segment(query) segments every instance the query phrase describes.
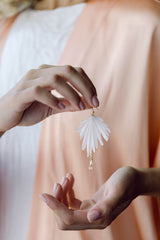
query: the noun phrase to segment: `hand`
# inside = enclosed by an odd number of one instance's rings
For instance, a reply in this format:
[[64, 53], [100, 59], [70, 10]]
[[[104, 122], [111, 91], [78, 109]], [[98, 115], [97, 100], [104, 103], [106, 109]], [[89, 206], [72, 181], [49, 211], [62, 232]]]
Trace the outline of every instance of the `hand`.
[[81, 201], [75, 197], [73, 188], [74, 178], [72, 174], [68, 174], [63, 180], [61, 184], [56, 183], [54, 186], [53, 196], [46, 194], [41, 195], [42, 198], [53, 211], [55, 215], [57, 223], [59, 228], [63, 230], [73, 230], [96, 229], [103, 229], [109, 225], [125, 208], [127, 208], [134, 198], [136, 198], [140, 193], [140, 179], [138, 170], [131, 167], [124, 167], [117, 170], [100, 188], [93, 196], [90, 200]]
[[[5, 96], [0, 99], [0, 132], [3, 132], [17, 125], [32, 125], [39, 122], [43, 120], [47, 117], [53, 114], [62, 112], [67, 111], [75, 111], [82, 110], [86, 108], [97, 107], [99, 103], [97, 97], [96, 90], [94, 86], [91, 81], [85, 73], [81, 68], [74, 68], [71, 66], [58, 66], [42, 65], [38, 69], [30, 70], [15, 87], [8, 92]], [[54, 96], [50, 91], [55, 90], [61, 94], [64, 98], [58, 98]]]

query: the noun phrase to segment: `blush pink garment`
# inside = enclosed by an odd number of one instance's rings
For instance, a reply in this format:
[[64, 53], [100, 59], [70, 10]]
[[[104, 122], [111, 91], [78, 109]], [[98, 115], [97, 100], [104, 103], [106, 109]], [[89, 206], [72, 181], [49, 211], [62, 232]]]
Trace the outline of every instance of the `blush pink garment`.
[[42, 129], [39, 150], [39, 154], [32, 209], [28, 240], [96, 240], [156, 240], [160, 239], [160, 204], [158, 198], [142, 196], [137, 198], [110, 226], [103, 230], [71, 231], [64, 231], [58, 230], [52, 211], [40, 200], [39, 195], [45, 192], [52, 193], [53, 183], [59, 181], [68, 172], [72, 172], [75, 177], [75, 188], [77, 196], [81, 199], [86, 199], [91, 197], [115, 170], [126, 165], [143, 168], [160, 167], [160, 110], [159, 106], [160, 102], [160, 4], [153, 0], [120, 0], [114, 2], [110, 0], [103, 0], [99, 1], [92, 1], [87, 4], [79, 19], [61, 58], [60, 65], [69, 64], [83, 67], [96, 86], [100, 103], [99, 109], [95, 113], [104, 119], [112, 131], [109, 142], [98, 148], [94, 157], [94, 168], [92, 172], [88, 171], [89, 160], [86, 156], [86, 151], [82, 152], [80, 139], [76, 131], [80, 121], [90, 116], [90, 110], [73, 113], [66, 113], [53, 116], [46, 120]]
[[4, 45], [10, 30], [17, 16], [17, 15], [11, 18], [5, 19], [4, 19], [0, 21], [0, 56], [1, 56], [3, 48]]

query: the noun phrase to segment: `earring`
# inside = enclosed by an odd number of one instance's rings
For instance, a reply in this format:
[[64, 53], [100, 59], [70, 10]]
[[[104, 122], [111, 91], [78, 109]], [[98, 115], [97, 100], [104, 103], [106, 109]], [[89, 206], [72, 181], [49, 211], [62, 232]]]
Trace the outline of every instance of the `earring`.
[[101, 136], [101, 134], [105, 141], [108, 141], [109, 137], [109, 136], [111, 132], [107, 124], [105, 123], [104, 122], [102, 118], [95, 116], [95, 112], [93, 108], [92, 111], [91, 116], [87, 119], [82, 121], [79, 126], [77, 132], [80, 133], [80, 139], [84, 138], [83, 139], [82, 146], [82, 152], [86, 147], [87, 149], [87, 157], [90, 157], [90, 161], [89, 170], [92, 170], [93, 168], [93, 155], [98, 147], [98, 141], [102, 146], [103, 144], [103, 142]]

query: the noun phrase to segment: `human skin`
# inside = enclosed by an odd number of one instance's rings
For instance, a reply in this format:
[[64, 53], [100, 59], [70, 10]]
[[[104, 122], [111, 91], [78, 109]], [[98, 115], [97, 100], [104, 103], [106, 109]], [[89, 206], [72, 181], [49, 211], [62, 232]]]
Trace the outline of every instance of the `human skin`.
[[[2, 136], [4, 132], [18, 125], [25, 126], [33, 125], [43, 120], [52, 114], [64, 112], [73, 111], [83, 110], [88, 108], [97, 107], [99, 104], [97, 97], [96, 89], [91, 81], [84, 71], [80, 68], [75, 68], [71, 66], [60, 66], [42, 65], [37, 69], [33, 69], [28, 72], [7, 94], [0, 99], [0, 136]], [[55, 90], [63, 96], [58, 99], [51, 91]]]
[[90, 199], [82, 201], [76, 198], [73, 188], [74, 178], [73, 174], [67, 174], [63, 179], [61, 183], [55, 183], [54, 186], [53, 195], [45, 194], [40, 195], [42, 199], [49, 207], [53, 212], [56, 218], [57, 224], [59, 229], [64, 230], [75, 230], [98, 229], [103, 229], [110, 225], [113, 220], [130, 205], [133, 200], [137, 197], [141, 195], [148, 195], [153, 196], [160, 197], [160, 169], [156, 168], [142, 169], [137, 169], [132, 167], [126, 166], [128, 167], [123, 167], [114, 172], [111, 176], [99, 189]]
[[0, 138], [4, 133], [5, 132], [0, 132]]

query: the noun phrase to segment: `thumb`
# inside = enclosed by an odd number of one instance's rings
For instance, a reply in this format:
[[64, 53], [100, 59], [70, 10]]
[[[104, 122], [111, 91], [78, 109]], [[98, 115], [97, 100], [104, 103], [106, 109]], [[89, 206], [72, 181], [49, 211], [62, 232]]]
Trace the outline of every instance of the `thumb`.
[[98, 220], [109, 215], [111, 211], [111, 207], [108, 203], [108, 201], [103, 201], [97, 204], [89, 210], [87, 216], [88, 220], [90, 223]]

